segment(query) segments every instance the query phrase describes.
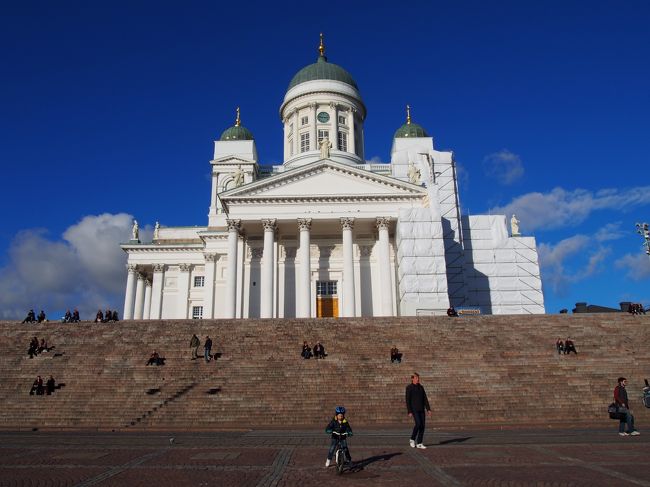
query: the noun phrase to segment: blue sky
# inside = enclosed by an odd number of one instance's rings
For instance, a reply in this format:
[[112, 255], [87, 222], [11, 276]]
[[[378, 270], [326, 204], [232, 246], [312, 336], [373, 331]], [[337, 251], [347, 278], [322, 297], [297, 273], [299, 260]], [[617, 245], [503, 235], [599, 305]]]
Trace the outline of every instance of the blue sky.
[[571, 307], [578, 301], [614, 306], [623, 299], [650, 303], [650, 264], [633, 223], [650, 220], [650, 189], [647, 172], [650, 143], [650, 4], [644, 1], [608, 2], [480, 2], [411, 2], [406, 6], [391, 2], [262, 3], [170, 2], [25, 2], [3, 5], [0, 32], [3, 74], [0, 78], [0, 164], [2, 172], [0, 243], [0, 317], [17, 317], [33, 306], [57, 314], [67, 307], [79, 306], [85, 313], [100, 306], [122, 309], [125, 278], [122, 256], [115, 243], [127, 239], [131, 215], [143, 225], [206, 225], [209, 202], [209, 163], [213, 140], [234, 121], [234, 107], [241, 106], [243, 124], [254, 133], [262, 165], [282, 162], [282, 126], [277, 112], [292, 75], [317, 57], [318, 32], [324, 32], [329, 60], [346, 68], [355, 77], [369, 111], [365, 125], [366, 158], [388, 162], [393, 132], [404, 122], [404, 106], [411, 103], [413, 118], [433, 136], [436, 149], [453, 150], [461, 172], [460, 198], [464, 213], [516, 212], [524, 234], [537, 236], [548, 313]]

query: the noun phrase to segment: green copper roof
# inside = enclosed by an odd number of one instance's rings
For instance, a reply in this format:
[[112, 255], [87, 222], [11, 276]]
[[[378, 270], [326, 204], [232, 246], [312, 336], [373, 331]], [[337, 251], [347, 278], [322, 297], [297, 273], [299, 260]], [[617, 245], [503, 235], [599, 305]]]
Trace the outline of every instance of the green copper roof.
[[236, 125], [227, 129], [221, 134], [220, 141], [246, 140], [254, 140], [253, 134], [249, 130], [244, 127], [240, 125]]
[[290, 83], [288, 89], [290, 89], [297, 85], [308, 81], [317, 80], [334, 80], [343, 82], [352, 86], [358, 90], [358, 86], [350, 74], [343, 68], [335, 64], [328, 62], [326, 56], [319, 56], [317, 62], [309, 65], [300, 70], [293, 78]]
[[394, 138], [429, 137], [423, 127], [418, 124], [414, 123], [404, 123], [395, 133]]

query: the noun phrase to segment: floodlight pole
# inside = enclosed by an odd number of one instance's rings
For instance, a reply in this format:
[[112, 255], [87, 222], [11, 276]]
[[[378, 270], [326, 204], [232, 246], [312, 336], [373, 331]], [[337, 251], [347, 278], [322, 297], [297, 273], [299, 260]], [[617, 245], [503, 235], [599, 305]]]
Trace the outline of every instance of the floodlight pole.
[[650, 259], [650, 231], [648, 223], [636, 223], [636, 227], [637, 233], [643, 236], [644, 240], [643, 248], [645, 248], [645, 252]]

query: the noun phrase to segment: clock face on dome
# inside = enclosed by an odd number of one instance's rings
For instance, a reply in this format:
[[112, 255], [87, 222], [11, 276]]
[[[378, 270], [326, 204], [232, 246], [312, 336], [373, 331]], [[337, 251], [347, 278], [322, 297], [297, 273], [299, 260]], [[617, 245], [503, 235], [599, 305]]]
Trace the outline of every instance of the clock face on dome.
[[328, 113], [326, 112], [320, 112], [317, 116], [318, 121], [322, 123], [326, 123], [329, 121], [330, 117]]

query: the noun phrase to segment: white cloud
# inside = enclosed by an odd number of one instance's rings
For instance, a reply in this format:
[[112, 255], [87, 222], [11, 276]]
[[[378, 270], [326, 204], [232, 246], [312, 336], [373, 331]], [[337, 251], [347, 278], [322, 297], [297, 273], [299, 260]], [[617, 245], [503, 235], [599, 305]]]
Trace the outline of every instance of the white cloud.
[[379, 156], [375, 156], [370, 159], [371, 160], [365, 160], [366, 164], [385, 164], [385, 163]]
[[608, 241], [617, 240], [626, 236], [626, 232], [622, 231], [620, 227], [621, 227], [622, 222], [618, 222], [608, 223], [594, 234], [594, 238], [600, 242]]
[[638, 281], [650, 278], [650, 258], [641, 250], [636, 254], [627, 254], [615, 261], [615, 268], [626, 270], [626, 275], [630, 280]]
[[[78, 307], [82, 317], [88, 318], [99, 308], [108, 307], [122, 311], [123, 295], [126, 279], [126, 255], [119, 247], [119, 243], [129, 241], [131, 234], [132, 216], [123, 213], [87, 216], [64, 231], [62, 240], [48, 239], [45, 229], [25, 230], [16, 235], [10, 247], [8, 264], [0, 272], [0, 317], [5, 319], [22, 318], [28, 309], [51, 311]], [[151, 232], [150, 227], [141, 232], [141, 240], [146, 241]], [[49, 315], [48, 319], [57, 319], [60, 317]]]
[[[560, 296], [566, 295], [570, 286], [574, 283], [578, 282], [598, 273], [602, 270], [606, 258], [611, 252], [611, 248], [593, 243], [597, 240], [592, 236], [579, 234], [562, 240], [555, 244], [539, 243], [538, 250], [540, 265], [545, 286], [550, 286], [554, 293]], [[573, 262], [571, 268], [567, 269], [564, 264], [568, 261]], [[600, 229], [595, 233], [597, 235], [604, 229]], [[576, 268], [576, 262], [580, 264]]]
[[486, 156], [483, 161], [483, 168], [486, 175], [497, 180], [500, 184], [507, 185], [513, 184], [523, 176], [524, 172], [523, 164], [519, 155], [513, 153], [507, 149], [503, 149], [500, 151]]
[[582, 189], [578, 189], [571, 191], [558, 187], [547, 193], [532, 192], [515, 198], [507, 205], [490, 209], [490, 214], [516, 214], [521, 223], [522, 230], [531, 232], [540, 229], [553, 229], [571, 226], [583, 222], [593, 211], [610, 209], [619, 210], [625, 210], [641, 205], [650, 204], [650, 186], [632, 188], [625, 190], [607, 189], [594, 192]]

